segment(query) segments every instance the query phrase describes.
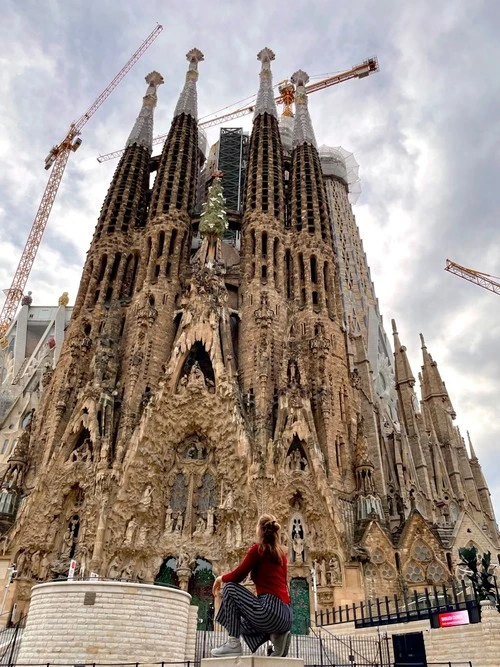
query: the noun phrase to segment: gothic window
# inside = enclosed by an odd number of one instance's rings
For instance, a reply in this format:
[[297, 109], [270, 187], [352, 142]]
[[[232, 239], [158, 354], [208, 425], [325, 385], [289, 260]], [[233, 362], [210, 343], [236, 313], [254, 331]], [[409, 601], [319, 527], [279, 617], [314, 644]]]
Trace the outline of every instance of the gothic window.
[[424, 572], [422, 568], [418, 563], [414, 561], [410, 561], [406, 569], [405, 579], [409, 582], [414, 584], [424, 582], [425, 578]]
[[181, 473], [178, 473], [175, 478], [172, 487], [170, 497], [170, 507], [175, 512], [184, 512], [187, 505], [187, 484], [185, 476]]
[[377, 548], [376, 548], [373, 553], [371, 559], [373, 563], [379, 564], [385, 561], [385, 557], [381, 549]]
[[428, 566], [427, 571], [427, 578], [435, 584], [441, 583], [447, 580], [446, 574], [445, 570], [441, 564], [434, 562]]
[[204, 474], [202, 478], [198, 493], [197, 502], [197, 510], [199, 514], [207, 512], [211, 508], [215, 508], [217, 505], [217, 492], [215, 479], [211, 473], [207, 471]]
[[421, 562], [430, 561], [432, 558], [432, 553], [429, 547], [422, 542], [417, 542], [414, 548], [414, 555], [415, 559]]
[[364, 573], [366, 578], [375, 579], [378, 571], [376, 566], [373, 563], [369, 563], [365, 565], [364, 569]]
[[380, 572], [382, 577], [389, 580], [394, 579], [396, 575], [394, 569], [387, 563], [383, 563], [380, 568]]

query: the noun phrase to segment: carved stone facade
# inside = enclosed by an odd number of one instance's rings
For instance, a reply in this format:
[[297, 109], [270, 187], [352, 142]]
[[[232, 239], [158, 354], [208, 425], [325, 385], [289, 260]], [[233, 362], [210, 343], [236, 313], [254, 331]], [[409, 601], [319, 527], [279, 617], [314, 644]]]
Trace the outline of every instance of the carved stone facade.
[[[227, 223], [217, 173], [203, 213], [218, 224], [193, 216], [200, 160], [196, 115], [196, 82], [202, 54], [196, 48], [187, 54], [191, 66], [160, 161], [150, 162], [151, 148], [145, 141], [162, 76], [150, 74], [143, 108], [109, 188], [84, 269], [78, 297], [58, 364], [47, 384], [27, 441], [15, 488], [26, 494], [7, 540], [18, 569], [16, 599], [27, 603], [32, 583], [67, 573], [71, 559], [77, 561], [78, 573], [146, 582], [169, 581], [189, 590], [202, 605], [212, 576], [232, 568], [252, 542], [258, 513], [271, 510], [283, 525], [291, 580], [309, 586], [313, 564], [320, 606], [344, 603], [450, 579], [454, 574], [457, 531], [469, 531], [498, 552], [498, 533], [487, 486], [474, 453], [470, 457], [453, 422], [454, 413], [435, 363], [424, 348], [422, 404], [416, 399], [405, 351], [395, 333], [395, 380], [386, 394], [378, 392], [367, 348], [370, 342], [364, 327], [347, 327], [333, 215], [351, 215], [346, 184], [337, 177], [334, 185], [338, 211], [332, 211], [308, 110], [304, 71], [294, 74], [297, 108], [292, 146], [283, 150], [271, 85], [272, 50], [261, 50], [261, 81], [249, 151], [244, 208], [240, 217], [241, 254], [237, 262], [223, 240]], [[191, 235], [200, 229], [204, 240], [195, 254], [190, 253]], [[148, 191], [150, 165], [158, 167], [153, 189]], [[12, 471], [3, 478], [3, 489], [12, 487]]]

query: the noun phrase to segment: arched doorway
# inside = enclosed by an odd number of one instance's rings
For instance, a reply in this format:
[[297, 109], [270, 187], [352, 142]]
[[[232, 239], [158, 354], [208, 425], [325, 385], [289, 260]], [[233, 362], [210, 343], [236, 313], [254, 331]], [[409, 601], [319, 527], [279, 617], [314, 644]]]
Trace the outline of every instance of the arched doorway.
[[212, 622], [212, 630], [213, 628], [213, 603], [212, 588], [215, 577], [213, 573], [212, 564], [208, 561], [202, 558], [197, 558], [188, 586], [188, 592], [192, 597], [191, 604], [198, 607], [198, 619], [197, 630], [207, 630], [207, 619], [209, 627]]
[[156, 574], [155, 583], [156, 584], [179, 587], [179, 582], [176, 570], [177, 570], [177, 562], [175, 558], [170, 556], [166, 558], [163, 562], [157, 575]]
[[293, 615], [292, 633], [297, 634], [309, 634], [310, 622], [310, 603], [309, 584], [305, 578], [293, 578], [290, 583], [290, 592]]

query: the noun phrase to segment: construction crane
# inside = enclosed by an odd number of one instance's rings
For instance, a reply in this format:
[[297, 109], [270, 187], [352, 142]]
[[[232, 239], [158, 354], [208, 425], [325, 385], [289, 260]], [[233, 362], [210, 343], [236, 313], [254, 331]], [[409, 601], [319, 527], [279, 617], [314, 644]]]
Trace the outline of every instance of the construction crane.
[[[380, 70], [376, 57], [372, 57], [365, 61], [361, 64], [347, 70], [306, 86], [306, 90], [308, 94], [355, 78], [363, 78]], [[284, 105], [283, 115], [288, 116], [293, 116], [292, 105], [295, 99], [295, 88], [293, 84], [287, 80], [285, 80], [278, 84], [279, 95], [275, 97], [276, 103]], [[197, 124], [202, 128], [207, 128], [221, 124], [251, 113], [254, 111], [254, 102], [253, 104], [219, 116], [202, 121]], [[101, 155], [96, 159], [101, 163], [120, 157], [125, 150], [121, 149], [107, 154]], [[168, 132], [153, 139], [153, 145], [163, 144], [168, 134]]]
[[82, 116], [75, 122], [71, 124], [65, 137], [60, 143], [52, 148], [45, 160], [45, 169], [52, 169], [29, 235], [11, 285], [6, 294], [6, 298], [0, 316], [0, 347], [5, 348], [7, 344], [5, 334], [16, 313], [44, 232], [70, 153], [76, 151], [82, 143], [80, 137], [81, 130], [116, 87], [158, 36], [164, 28], [158, 24], [125, 65]]
[[497, 277], [488, 274], [479, 272], [475, 270], [467, 268], [447, 259], [446, 262], [445, 270], [462, 278], [480, 286], [490, 291], [500, 295], [500, 283], [493, 279]]

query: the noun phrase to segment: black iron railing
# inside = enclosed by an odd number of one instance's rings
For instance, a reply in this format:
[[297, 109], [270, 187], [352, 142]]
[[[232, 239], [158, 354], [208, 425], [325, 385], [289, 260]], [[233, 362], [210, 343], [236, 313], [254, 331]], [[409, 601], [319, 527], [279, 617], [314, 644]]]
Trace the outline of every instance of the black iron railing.
[[[439, 614], [452, 611], [467, 610], [472, 624], [480, 621], [480, 612], [479, 597], [475, 588], [462, 580], [458, 586], [453, 582], [449, 585], [444, 584], [439, 588], [435, 586], [411, 593], [404, 591], [402, 595], [387, 596], [348, 605], [344, 605], [319, 611], [315, 616], [316, 625], [320, 627], [344, 623], [353, 622], [356, 628], [370, 627], [387, 624], [404, 623], [420, 620], [430, 620], [435, 623]], [[500, 602], [500, 595], [496, 578], [494, 578], [494, 586], [498, 605]]]

